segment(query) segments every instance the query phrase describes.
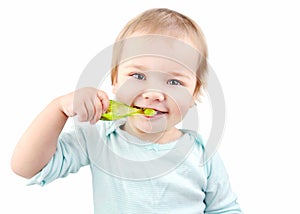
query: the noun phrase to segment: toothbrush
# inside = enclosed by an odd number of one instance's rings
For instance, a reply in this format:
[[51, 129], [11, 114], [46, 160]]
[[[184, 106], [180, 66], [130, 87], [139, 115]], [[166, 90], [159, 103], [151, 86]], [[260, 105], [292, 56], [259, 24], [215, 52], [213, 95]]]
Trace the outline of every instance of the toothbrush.
[[110, 103], [108, 108], [106, 112], [101, 116], [100, 120], [110, 121], [112, 120], [116, 120], [130, 116], [141, 114], [150, 117], [154, 116], [157, 112], [153, 109], [147, 108], [140, 108], [132, 107], [120, 102], [114, 100], [110, 100]]

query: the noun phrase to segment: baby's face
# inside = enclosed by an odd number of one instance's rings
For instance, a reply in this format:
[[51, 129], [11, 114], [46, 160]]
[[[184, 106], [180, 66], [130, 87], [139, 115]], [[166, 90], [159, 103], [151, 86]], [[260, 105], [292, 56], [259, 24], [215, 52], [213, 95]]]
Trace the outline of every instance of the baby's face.
[[[114, 86], [114, 92], [118, 100], [132, 106], [143, 108], [153, 108], [158, 112], [154, 117], [149, 117], [141, 115], [134, 116], [128, 118], [128, 122], [140, 132], [153, 133], [163, 132], [164, 131], [172, 128], [182, 120], [189, 108], [193, 105], [194, 101], [193, 95], [196, 84], [196, 78], [195, 73], [189, 68], [198, 66], [196, 64], [191, 66], [191, 61], [189, 57], [183, 54], [183, 61], [171, 59], [164, 56], [160, 56], [137, 56], [125, 61], [119, 65], [117, 82]], [[176, 48], [176, 45], [165, 44], [165, 47], [160, 46], [164, 51], [168, 51], [173, 55], [179, 56], [182, 55], [181, 49]]]

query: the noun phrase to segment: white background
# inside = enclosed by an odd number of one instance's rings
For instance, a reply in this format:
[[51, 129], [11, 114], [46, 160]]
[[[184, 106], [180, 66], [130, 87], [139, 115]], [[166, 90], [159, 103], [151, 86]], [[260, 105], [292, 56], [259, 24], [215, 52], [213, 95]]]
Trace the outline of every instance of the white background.
[[245, 213], [297, 213], [299, 209], [299, 153], [297, 149], [300, 142], [299, 133], [300, 108], [299, 95], [299, 79], [300, 67], [299, 63], [300, 37], [299, 22], [300, 18], [299, 7], [296, 1], [232, 1], [149, 1], [145, 0], [133, 1], [117, 1], [111, 0], [104, 3], [97, 1], [51, 1], [47, 2], [35, 1], [13, 1], [0, 2], [0, 67], [1, 75], [0, 84], [1, 102], [0, 197], [1, 201], [0, 213], [93, 213], [91, 178], [88, 166], [83, 168], [78, 173], [56, 181], [43, 188], [36, 186], [26, 186], [25, 181], [12, 173], [10, 169], [10, 159], [13, 149], [22, 133], [41, 109], [54, 98], [75, 89], [79, 76], [89, 61], [98, 53], [113, 42], [117, 34], [128, 20], [145, 10], [154, 7], [167, 7], [183, 13], [195, 20], [201, 27], [206, 37], [209, 50], [209, 62], [220, 79], [225, 96], [227, 109], [225, 133], [219, 150], [229, 173], [233, 189], [237, 193], [240, 204]]

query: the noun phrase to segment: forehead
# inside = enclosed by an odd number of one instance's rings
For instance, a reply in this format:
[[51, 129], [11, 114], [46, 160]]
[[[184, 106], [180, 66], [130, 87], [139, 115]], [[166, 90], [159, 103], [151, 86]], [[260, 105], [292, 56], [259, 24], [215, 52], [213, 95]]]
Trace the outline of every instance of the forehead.
[[[117, 46], [119, 45], [120, 54], [119, 63], [127, 62], [128, 60], [137, 59], [140, 57], [151, 56], [154, 61], [154, 57], [158, 61], [170, 62], [167, 64], [171, 65], [176, 66], [180, 65], [193, 72], [196, 73], [200, 63], [201, 58], [201, 54], [193, 47], [184, 41], [171, 37], [167, 36], [157, 35], [142, 35], [140, 36], [134, 36], [121, 41]], [[145, 62], [148, 60], [144, 58]]]

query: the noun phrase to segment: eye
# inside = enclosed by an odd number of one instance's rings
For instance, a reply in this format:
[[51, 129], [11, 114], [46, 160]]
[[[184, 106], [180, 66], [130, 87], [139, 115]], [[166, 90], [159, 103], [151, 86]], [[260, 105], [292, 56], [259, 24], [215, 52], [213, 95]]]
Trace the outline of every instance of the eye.
[[129, 76], [132, 76], [134, 78], [138, 79], [139, 80], [146, 80], [146, 76], [144, 74], [138, 73], [134, 73]]
[[168, 80], [167, 83], [167, 84], [172, 85], [176, 85], [180, 86], [184, 84], [180, 81], [175, 79], [170, 79], [172, 80]]

